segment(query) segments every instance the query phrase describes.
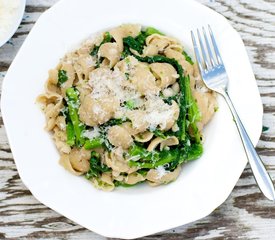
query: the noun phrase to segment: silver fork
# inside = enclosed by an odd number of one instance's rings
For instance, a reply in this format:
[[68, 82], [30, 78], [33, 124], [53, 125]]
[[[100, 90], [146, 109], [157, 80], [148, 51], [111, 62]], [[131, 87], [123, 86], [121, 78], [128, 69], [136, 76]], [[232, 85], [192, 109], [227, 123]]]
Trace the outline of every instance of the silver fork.
[[194, 47], [194, 49], [199, 69], [203, 80], [207, 87], [212, 90], [222, 95], [226, 101], [230, 109], [233, 116], [239, 133], [248, 159], [253, 173], [256, 181], [260, 189], [265, 196], [270, 200], [275, 201], [275, 193], [273, 184], [271, 179], [264, 165], [256, 151], [239, 117], [229, 96], [228, 91], [228, 77], [212, 31], [209, 25], [208, 26], [209, 35], [207, 35], [204, 28], [202, 29], [203, 35], [203, 39], [198, 29], [197, 30], [198, 45], [193, 31], [191, 31], [191, 35]]

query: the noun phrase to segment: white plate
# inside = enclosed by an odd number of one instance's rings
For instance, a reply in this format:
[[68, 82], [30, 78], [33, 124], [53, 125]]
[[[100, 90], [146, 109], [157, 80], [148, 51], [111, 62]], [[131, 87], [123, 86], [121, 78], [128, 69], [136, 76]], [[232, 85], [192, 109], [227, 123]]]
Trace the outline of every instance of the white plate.
[[178, 180], [169, 185], [152, 188], [146, 185], [125, 189], [121, 188], [109, 193], [97, 190], [84, 178], [74, 176], [62, 168], [58, 163], [59, 156], [49, 134], [44, 131], [45, 119], [43, 114], [35, 103], [36, 96], [43, 92], [43, 86], [47, 78], [48, 70], [55, 67], [61, 57], [74, 46], [93, 33], [124, 23], [139, 23], [157, 28], [182, 40], [188, 53], [192, 52], [190, 30], [207, 24], [211, 25], [216, 36], [219, 47], [230, 78], [230, 93], [242, 120], [254, 144], [256, 144], [261, 132], [262, 120], [262, 105], [254, 76], [241, 38], [223, 16], [192, 0], [149, 1], [141, 0], [134, 4], [129, 4], [129, 0], [102, 1], [78, 0], [61, 0], [39, 18], [8, 71], [3, 85], [2, 110], [7, 133], [18, 170], [23, 181], [35, 197], [44, 204], [81, 225], [104, 236], [131, 239], [151, 234], [179, 226], [199, 219], [209, 214], [222, 203], [229, 195], [246, 165], [247, 160], [231, 115], [223, 100], [219, 97], [219, 110], [204, 132], [206, 140], [204, 145], [205, 151], [201, 158], [185, 165]]
[[17, 11], [16, 10], [16, 15], [14, 16], [12, 24], [11, 23], [10, 27], [3, 38], [0, 38], [0, 48], [3, 45], [11, 38], [18, 28], [20, 24], [24, 14], [26, 2], [26, 0], [20, 0], [20, 4]]

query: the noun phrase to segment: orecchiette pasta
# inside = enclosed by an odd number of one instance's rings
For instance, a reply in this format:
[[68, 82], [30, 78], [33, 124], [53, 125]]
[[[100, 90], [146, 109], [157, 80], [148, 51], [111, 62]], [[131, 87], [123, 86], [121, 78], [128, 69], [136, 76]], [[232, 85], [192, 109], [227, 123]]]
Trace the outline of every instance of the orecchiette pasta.
[[124, 25], [123, 25], [111, 30], [110, 33], [111, 34], [118, 45], [119, 46], [119, 50], [122, 52], [124, 47], [123, 44], [123, 38], [128, 37], [126, 36], [137, 37], [141, 30], [141, 26], [139, 25], [130, 24], [126, 24]]
[[149, 36], [148, 36], [146, 40], [146, 45], [147, 45], [144, 50], [144, 54], [147, 56], [152, 56], [160, 54], [158, 53], [163, 53], [164, 50], [171, 45], [176, 44], [177, 44], [177, 40], [170, 37], [163, 36], [159, 34], [153, 34]]
[[80, 149], [72, 149], [72, 150], [69, 155], [69, 159], [71, 164], [73, 168], [74, 169], [79, 172], [84, 173], [88, 171], [90, 167], [89, 158], [90, 160], [90, 152], [82, 148]]
[[132, 80], [132, 82], [136, 87], [138, 92], [143, 95], [152, 94], [157, 94], [160, 90], [161, 89], [157, 86], [155, 77], [154, 76], [151, 72], [149, 66], [143, 63], [141, 63], [136, 66], [136, 67], [131, 80]]
[[170, 48], [167, 48], [164, 53], [166, 57], [174, 59], [176, 59], [178, 62], [189, 75], [193, 75], [194, 72], [193, 67], [185, 58], [183, 54], [180, 52]]
[[151, 70], [157, 79], [156, 84], [157, 82], [157, 86], [158, 86], [162, 89], [166, 88], [170, 85], [174, 84], [175, 83], [177, 78], [178, 78], [178, 75], [174, 67], [171, 65], [167, 63], [152, 63], [154, 64], [150, 64], [150, 66]]
[[108, 131], [108, 132], [107, 136], [110, 143], [116, 147], [122, 147], [123, 149], [127, 149], [132, 145], [133, 141], [133, 139], [126, 129], [120, 126], [112, 126]]
[[56, 120], [63, 106], [62, 102], [62, 98], [60, 95], [53, 93], [48, 93], [50, 94], [40, 95], [37, 100], [41, 103], [42, 109], [44, 111], [46, 118], [46, 130], [50, 131], [53, 129], [56, 124]]
[[115, 43], [104, 43], [106, 44], [102, 44], [99, 49], [99, 56], [101, 57], [105, 57], [107, 61], [107, 63], [106, 65], [111, 68], [120, 60], [120, 53], [118, 45]]
[[134, 137], [136, 142], [139, 142], [144, 143], [149, 141], [153, 138], [154, 134], [152, 132], [148, 131], [141, 133], [135, 135]]
[[45, 85], [45, 93], [37, 98], [46, 116], [46, 130], [52, 132], [54, 142], [60, 154], [60, 164], [66, 169], [76, 175], [84, 175], [97, 188], [110, 191], [119, 186], [131, 186], [145, 181], [154, 186], [168, 183], [175, 180], [179, 175], [182, 163], [200, 157], [202, 153], [201, 131], [203, 127], [213, 116], [216, 109], [216, 97], [214, 93], [208, 90], [201, 80], [199, 75], [198, 68], [184, 50], [183, 46], [177, 39], [166, 36], [154, 28], [143, 28], [139, 25], [127, 24], [115, 28], [101, 34], [95, 38], [86, 40], [77, 50], [65, 55], [55, 69], [49, 71], [49, 77]]
[[181, 168], [179, 165], [174, 171], [167, 171], [162, 167], [158, 167], [157, 169], [153, 169], [149, 170], [146, 176], [146, 178], [151, 186], [157, 186], [157, 185], [170, 183], [172, 181], [176, 180], [180, 172]]

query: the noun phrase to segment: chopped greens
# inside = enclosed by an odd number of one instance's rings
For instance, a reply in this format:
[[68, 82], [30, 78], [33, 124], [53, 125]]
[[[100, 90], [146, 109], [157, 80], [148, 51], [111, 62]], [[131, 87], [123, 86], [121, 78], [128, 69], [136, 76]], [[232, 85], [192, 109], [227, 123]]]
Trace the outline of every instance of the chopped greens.
[[[155, 155], [154, 159], [148, 162], [144, 161], [136, 161], [130, 160], [129, 162], [129, 166], [133, 167], [146, 168], [150, 169], [167, 164], [178, 159], [180, 151], [179, 152], [176, 148], [175, 150], [168, 150], [170, 151], [164, 150], [162, 151], [157, 154], [156, 152]], [[143, 158], [142, 158], [143, 160], [145, 159]]]
[[135, 184], [128, 184], [124, 182], [120, 181], [116, 181], [115, 179], [114, 183], [115, 187], [123, 187], [127, 188], [135, 186], [138, 184], [142, 183], [143, 182], [139, 182]]
[[66, 143], [70, 146], [76, 145], [75, 144], [75, 137], [73, 124], [70, 122], [68, 122], [66, 128], [67, 139]]
[[142, 54], [146, 41], [146, 38], [151, 35], [153, 34], [157, 34], [164, 35], [160, 31], [152, 27], [148, 27], [145, 31], [141, 31], [141, 32], [138, 36], [134, 38], [130, 36], [127, 37], [123, 39], [124, 48], [124, 52], [122, 54], [122, 59], [123, 59], [129, 55], [131, 55], [131, 53], [130, 48], [137, 51], [140, 54]]
[[166, 137], [164, 133], [162, 133], [164, 132], [158, 129], [155, 129], [153, 132], [155, 136], [159, 137], [163, 139], [167, 138]]
[[99, 154], [94, 151], [92, 151], [91, 154], [90, 163], [90, 167], [89, 171], [85, 175], [87, 179], [89, 179], [93, 177], [98, 177], [103, 173], [111, 171], [111, 169], [107, 166], [101, 163], [100, 156]]
[[269, 127], [265, 126], [262, 127], [262, 132], [265, 132], [269, 130]]
[[184, 56], [186, 61], [190, 63], [192, 65], [195, 63], [193, 62], [191, 57], [184, 51], [182, 53]]
[[58, 85], [60, 86], [68, 80], [67, 72], [64, 70], [58, 70]]
[[145, 32], [145, 36], [149, 36], [153, 34], [165, 35], [163, 33], [156, 29], [152, 27], [148, 27]]
[[90, 139], [85, 141], [84, 148], [87, 150], [93, 149], [95, 148], [102, 147], [104, 142], [105, 141], [101, 138], [93, 138], [95, 139]]
[[130, 100], [126, 101], [124, 105], [129, 109], [132, 110], [135, 108], [135, 101], [133, 100]]
[[201, 114], [197, 105], [192, 95], [190, 84], [190, 79], [189, 74], [186, 78], [185, 85], [186, 83], [186, 90], [185, 94], [187, 101], [187, 116], [189, 123], [189, 132], [192, 138], [194, 138], [194, 139], [196, 143], [200, 143], [201, 139], [201, 135], [198, 129], [197, 124], [201, 119]]
[[[155, 151], [152, 151], [150, 152], [144, 148], [144, 147], [140, 145], [134, 144], [129, 148], [128, 153], [130, 157], [130, 159], [133, 159], [137, 160], [142, 159], [144, 161], [154, 161], [158, 159], [159, 159], [159, 153]], [[132, 160], [130, 160], [131, 163]]]
[[96, 56], [98, 53], [100, 46], [104, 44], [105, 43], [111, 42], [113, 38], [110, 34], [109, 32], [105, 32], [104, 36], [103, 37], [103, 41], [97, 46], [96, 44], [90, 53], [91, 56]]

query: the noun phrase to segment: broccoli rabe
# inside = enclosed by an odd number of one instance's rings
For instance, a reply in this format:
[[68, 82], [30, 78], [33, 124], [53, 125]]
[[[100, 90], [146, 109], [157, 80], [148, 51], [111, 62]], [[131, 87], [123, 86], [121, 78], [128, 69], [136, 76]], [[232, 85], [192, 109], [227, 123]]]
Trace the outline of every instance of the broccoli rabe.
[[68, 80], [67, 72], [64, 70], [58, 70], [58, 86], [60, 86]]
[[111, 171], [111, 169], [107, 166], [101, 163], [100, 156], [99, 154], [94, 151], [92, 151], [91, 154], [90, 163], [90, 167], [89, 171], [85, 175], [87, 179], [89, 179], [93, 177], [99, 177], [102, 173]]
[[[85, 140], [83, 136], [82, 135], [82, 131], [83, 133], [85, 127], [81, 122], [79, 119], [78, 113], [79, 103], [79, 94], [77, 90], [73, 88], [68, 88], [66, 91], [66, 100], [68, 107], [69, 117], [70, 121], [72, 124], [74, 132], [75, 140], [75, 145], [77, 146], [81, 146], [83, 145]], [[72, 138], [68, 139], [71, 144], [72, 142]], [[71, 131], [72, 129], [70, 126], [70, 136], [72, 135]]]
[[68, 122], [66, 126], [66, 131], [67, 139], [66, 143], [70, 146], [76, 145], [75, 144], [75, 136], [73, 124], [70, 122]]
[[96, 148], [101, 147], [104, 145], [104, 139], [100, 138], [95, 138], [93, 139], [89, 139], [85, 141], [84, 147], [87, 151], [88, 150]]
[[90, 53], [91, 56], [96, 56], [98, 53], [100, 46], [104, 44], [105, 43], [111, 42], [113, 38], [110, 34], [109, 32], [105, 32], [104, 36], [103, 37], [103, 41], [97, 46], [96, 44]]
[[193, 62], [191, 57], [184, 51], [182, 53], [184, 56], [186, 61], [190, 63], [192, 65], [195, 63]]

